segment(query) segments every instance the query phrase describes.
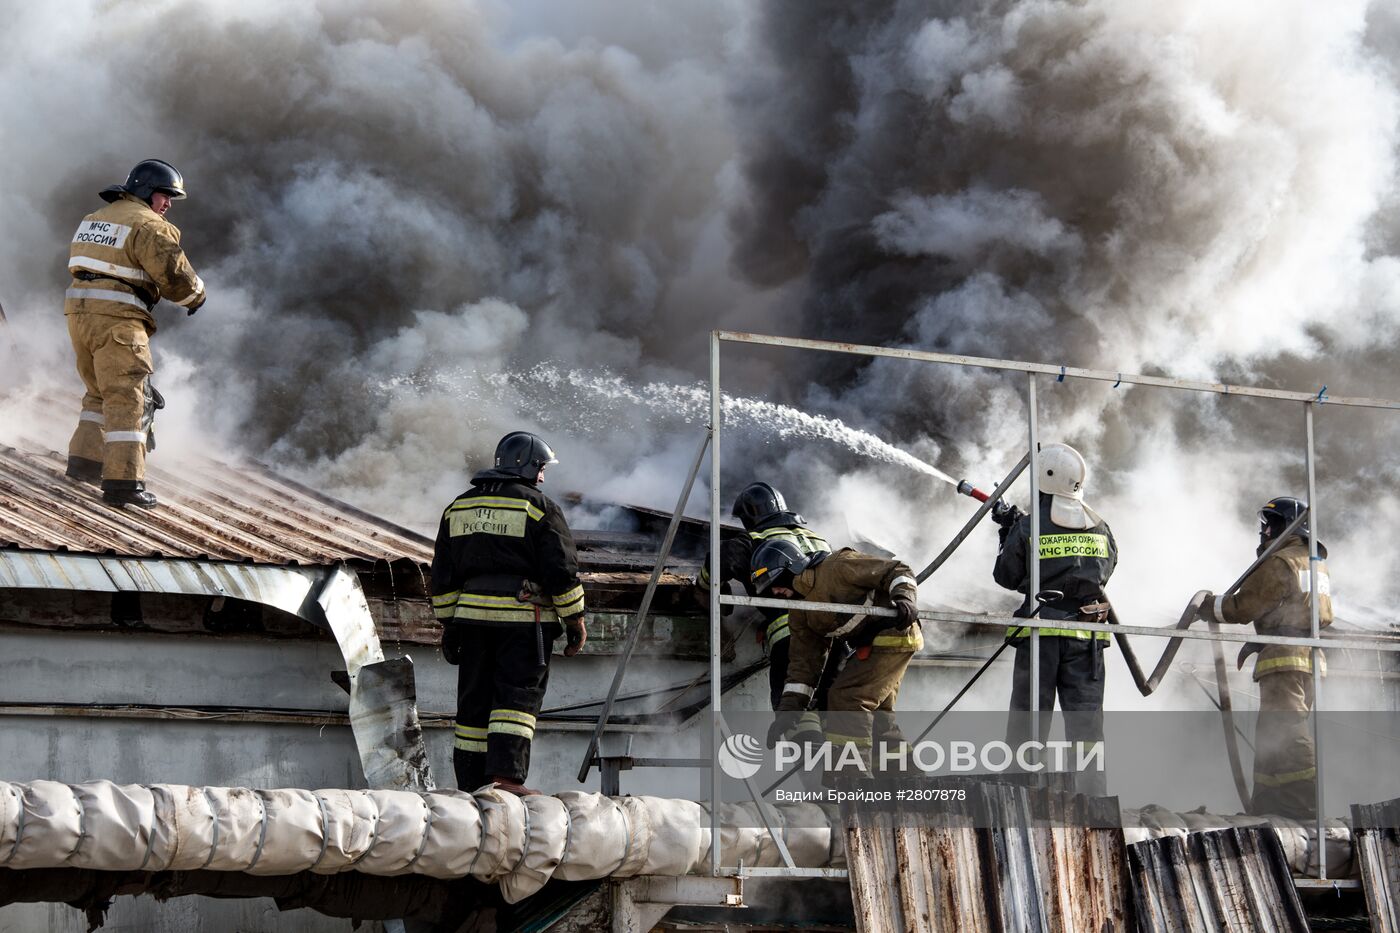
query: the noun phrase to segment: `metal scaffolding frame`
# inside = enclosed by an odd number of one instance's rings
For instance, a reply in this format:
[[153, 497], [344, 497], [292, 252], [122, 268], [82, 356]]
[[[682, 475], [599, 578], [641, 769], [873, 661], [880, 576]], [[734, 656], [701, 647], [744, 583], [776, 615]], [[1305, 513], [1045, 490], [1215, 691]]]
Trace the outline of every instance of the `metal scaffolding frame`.
[[[709, 559], [714, 587], [720, 565], [722, 395], [720, 385], [721, 346], [724, 342], [906, 360], [1025, 373], [1027, 377], [1028, 453], [978, 512], [919, 577], [921, 581], [943, 564], [999, 495], [1029, 466], [1032, 507], [1030, 513], [1032, 542], [1027, 552], [1031, 594], [1039, 591], [1038, 447], [1039, 443], [1037, 376], [1053, 376], [1057, 382], [1075, 379], [1171, 389], [1294, 402], [1304, 406], [1309, 525], [1311, 637], [1268, 636], [1254, 633], [1075, 622], [1075, 627], [1089, 631], [1222, 642], [1272, 644], [1311, 647], [1314, 691], [1313, 729], [1317, 761], [1317, 838], [1325, 838], [1323, 772], [1319, 726], [1322, 692], [1319, 652], [1328, 647], [1397, 652], [1400, 645], [1387, 641], [1322, 639], [1318, 603], [1317, 499], [1315, 474], [1314, 411], [1320, 405], [1400, 411], [1400, 400], [1363, 397], [1330, 397], [1322, 390], [1316, 393], [1268, 389], [1008, 360], [726, 331], [710, 332], [710, 421], [660, 551], [643, 604], [648, 606], [662, 566], [668, 558], [674, 530], [702, 464], [706, 446], [710, 451]], [[716, 585], [709, 602], [712, 751], [718, 751], [725, 730], [721, 691], [721, 617], [724, 605], [782, 608], [894, 617], [895, 610], [861, 605], [843, 605], [757, 597], [719, 595]], [[1034, 714], [1039, 712], [1039, 629], [1063, 626], [1061, 621], [922, 610], [918, 614], [923, 621], [1001, 628], [1013, 625], [1031, 629], [1031, 701]], [[720, 816], [720, 771], [710, 756], [711, 873], [723, 874]], [[581, 780], [595, 760], [598, 738], [604, 733], [629, 652], [625, 650], [581, 770]], [[767, 869], [761, 873], [794, 877], [815, 876], [812, 870], [793, 868], [786, 857], [787, 868]], [[629, 635], [629, 646], [638, 635], [645, 617], [642, 612]], [[694, 767], [693, 759], [676, 759], [671, 766]], [[1320, 880], [1326, 882], [1325, 858], [1319, 864]], [[820, 869], [820, 877], [836, 877], [838, 872]], [[779, 833], [766, 826], [781, 848]], [[652, 759], [654, 766], [668, 765], [665, 759]], [[757, 869], [738, 869], [757, 876]]]

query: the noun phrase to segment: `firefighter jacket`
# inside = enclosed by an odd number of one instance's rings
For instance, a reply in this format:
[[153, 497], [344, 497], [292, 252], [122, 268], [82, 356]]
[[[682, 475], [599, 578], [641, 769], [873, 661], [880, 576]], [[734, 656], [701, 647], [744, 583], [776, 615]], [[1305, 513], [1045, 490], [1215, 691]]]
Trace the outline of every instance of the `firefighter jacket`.
[[[1051, 521], [1051, 496], [1041, 495], [1039, 554], [1040, 590], [1061, 590], [1065, 595], [1062, 601], [1045, 605], [1039, 613], [1043, 619], [1078, 620], [1080, 606], [1103, 598], [1103, 589], [1116, 567], [1117, 547], [1109, 526], [1103, 521], [1086, 529], [1066, 529]], [[994, 580], [1003, 587], [1026, 595], [1014, 616], [1030, 617], [1034, 595], [1027, 592], [1030, 584], [1027, 558], [1030, 538], [1030, 515], [1024, 515], [1007, 531], [994, 566]], [[1110, 634], [1070, 628], [1041, 628], [1040, 635], [1088, 639], [1093, 635], [1107, 642]], [[1028, 636], [1031, 630], [1024, 627], [1013, 627], [1007, 631], [1010, 637]]]
[[[570, 530], [560, 508], [534, 485], [508, 473], [486, 470], [473, 477], [471, 489], [463, 493], [443, 513], [435, 545], [431, 574], [432, 605], [438, 621], [493, 625], [532, 623], [538, 618], [550, 622], [584, 613], [584, 593], [578, 575], [576, 551]], [[537, 583], [549, 605], [539, 606], [519, 598], [523, 582]]]
[[[849, 604], [863, 604], [891, 608], [895, 596], [917, 602], [917, 586], [913, 571], [903, 562], [866, 555], [850, 548], [844, 548], [831, 554], [815, 566], [809, 567], [794, 579], [794, 589], [807, 601]], [[832, 640], [852, 632], [866, 617], [792, 609], [789, 617], [790, 637], [788, 680], [783, 689], [783, 694], [799, 694], [810, 699], [815, 692]], [[920, 627], [917, 622], [905, 631], [892, 626], [881, 630], [872, 641], [871, 652], [915, 652], [924, 646]]]
[[[779, 512], [763, 521], [752, 531], [730, 537], [721, 542], [720, 558], [722, 583], [731, 580], [741, 580], [746, 593], [751, 596], [756, 594], [751, 582], [750, 567], [753, 551], [765, 541], [776, 539], [788, 540], [807, 555], [830, 551], [830, 546], [824, 538], [807, 528], [802, 517], [792, 512]], [[766, 608], [759, 610], [765, 621], [765, 641], [769, 646], [789, 636], [789, 614], [783, 610]], [[707, 592], [710, 588], [709, 557], [707, 553], [704, 563], [695, 583], [696, 587]]]
[[180, 231], [143, 201], [125, 193], [119, 199], [86, 216], [79, 225], [71, 244], [68, 268], [75, 280], [66, 292], [65, 314], [82, 312], [142, 320], [152, 332], [156, 328], [151, 310], [162, 297], [192, 311], [204, 304], [205, 286], [190, 264], [180, 246]]
[[[1295, 534], [1245, 579], [1237, 592], [1229, 596], [1219, 596], [1202, 607], [1209, 620], [1229, 624], [1255, 624], [1257, 633], [1274, 636], [1311, 637], [1311, 591], [1307, 537]], [[1255, 681], [1266, 675], [1282, 671], [1312, 672], [1311, 648], [1266, 644], [1257, 656], [1253, 677]], [[1327, 550], [1319, 543], [1317, 573], [1320, 627], [1329, 626], [1333, 620], [1329, 573], [1325, 561]], [[1325, 674], [1325, 657], [1321, 671]]]

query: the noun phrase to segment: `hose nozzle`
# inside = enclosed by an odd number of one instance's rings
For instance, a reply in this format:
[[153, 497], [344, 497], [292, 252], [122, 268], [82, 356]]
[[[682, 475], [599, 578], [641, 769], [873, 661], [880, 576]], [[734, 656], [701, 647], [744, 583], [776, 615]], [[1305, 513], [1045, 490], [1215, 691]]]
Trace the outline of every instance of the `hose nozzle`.
[[975, 499], [980, 502], [985, 502], [990, 498], [988, 494], [976, 488], [966, 480], [960, 480], [955, 490], [959, 493]]

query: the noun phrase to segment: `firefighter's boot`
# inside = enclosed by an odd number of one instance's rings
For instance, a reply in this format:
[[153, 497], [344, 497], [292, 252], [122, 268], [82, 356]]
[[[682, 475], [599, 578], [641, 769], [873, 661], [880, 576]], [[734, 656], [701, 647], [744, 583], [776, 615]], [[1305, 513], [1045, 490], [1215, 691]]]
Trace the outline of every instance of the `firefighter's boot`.
[[120, 507], [129, 505], [149, 509], [158, 506], [157, 497], [144, 489], [144, 482], [136, 480], [102, 480], [103, 502]]
[[67, 462], [66, 476], [76, 481], [96, 485], [101, 483], [103, 466], [102, 461], [89, 459], [82, 457], [70, 455]]

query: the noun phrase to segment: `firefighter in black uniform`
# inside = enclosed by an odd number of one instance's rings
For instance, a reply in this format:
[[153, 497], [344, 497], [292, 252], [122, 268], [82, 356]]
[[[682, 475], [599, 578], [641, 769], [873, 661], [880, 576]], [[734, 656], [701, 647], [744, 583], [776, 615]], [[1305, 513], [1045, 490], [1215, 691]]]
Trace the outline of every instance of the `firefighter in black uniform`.
[[517, 795], [538, 793], [525, 787], [536, 721], [546, 690], [551, 643], [567, 629], [566, 657], [576, 655], [585, 642], [584, 599], [571, 532], [559, 507], [539, 490], [546, 466], [557, 462], [551, 449], [537, 436], [519, 431], [503, 437], [496, 449], [494, 468], [476, 473], [469, 488], [444, 511], [435, 545], [431, 579], [433, 611], [444, 627], [443, 656], [459, 668], [454, 764], [459, 789], [472, 790], [490, 781]]
[[[743, 525], [746, 534], [727, 538], [721, 544], [721, 582], [727, 594], [730, 580], [739, 580], [749, 596], [757, 595], [750, 579], [750, 566], [754, 550], [766, 541], [787, 540], [807, 556], [830, 552], [830, 547], [824, 538], [807, 528], [805, 520], [799, 513], [788, 510], [783, 495], [767, 482], [754, 482], [741, 491], [733, 506], [732, 513]], [[773, 709], [778, 708], [787, 674], [789, 655], [789, 615], [784, 609], [761, 608], [760, 613], [764, 621], [763, 639], [769, 658], [770, 701]], [[711, 584], [708, 553], [695, 583], [697, 599], [707, 606]], [[824, 672], [819, 690], [821, 702], [825, 702], [825, 691], [835, 676], [837, 664], [831, 663], [829, 671]], [[844, 652], [833, 652], [833, 657], [844, 656]]]
[[[1046, 620], [1102, 622], [1108, 617], [1104, 589], [1117, 563], [1117, 547], [1109, 526], [1082, 499], [1088, 472], [1083, 456], [1066, 444], [1047, 445], [1039, 455], [1040, 487], [1039, 567], [1041, 592], [1058, 590], [1064, 597], [1041, 606], [1040, 617]], [[1110, 643], [1108, 634], [1067, 627], [1041, 628], [1039, 664], [1039, 709], [1048, 716], [1058, 696], [1061, 709], [1066, 713], [1066, 737], [1081, 748], [1103, 741], [1102, 711], [1105, 683], [1103, 651]], [[1003, 587], [1026, 594], [1015, 616], [1030, 617], [1034, 602], [1029, 590], [1028, 550], [1031, 518], [1010, 505], [993, 513], [1000, 525], [1001, 545], [994, 568], [994, 580]], [[1030, 709], [1030, 628], [1012, 627], [1006, 634], [1015, 641], [1015, 660], [1010, 708], [1014, 716], [1009, 738], [1014, 747], [1029, 737], [1030, 717], [1014, 715]], [[1083, 771], [1078, 787], [1083, 792], [1102, 795], [1106, 791], [1104, 771]]]

